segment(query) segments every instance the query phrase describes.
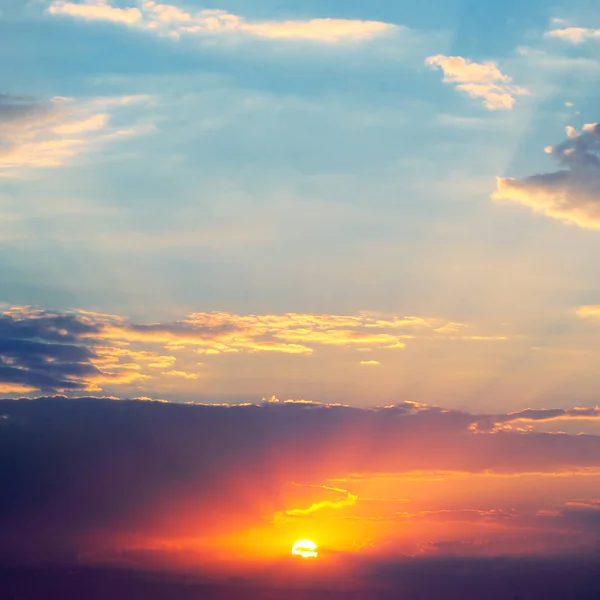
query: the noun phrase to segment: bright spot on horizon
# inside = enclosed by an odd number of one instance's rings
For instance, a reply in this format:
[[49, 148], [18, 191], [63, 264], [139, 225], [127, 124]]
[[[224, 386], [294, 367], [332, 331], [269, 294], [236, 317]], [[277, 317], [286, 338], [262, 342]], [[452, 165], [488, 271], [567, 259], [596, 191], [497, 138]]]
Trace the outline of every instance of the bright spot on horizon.
[[317, 545], [313, 542], [309, 540], [304, 539], [296, 542], [293, 546], [291, 551], [292, 555], [299, 556], [303, 558], [317, 558], [318, 554], [317, 549]]

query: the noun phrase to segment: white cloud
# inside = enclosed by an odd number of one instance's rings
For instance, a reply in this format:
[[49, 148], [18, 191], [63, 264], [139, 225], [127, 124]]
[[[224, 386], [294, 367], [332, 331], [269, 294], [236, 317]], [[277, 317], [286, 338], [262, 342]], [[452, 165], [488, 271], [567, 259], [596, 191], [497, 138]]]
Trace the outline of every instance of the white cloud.
[[114, 6], [110, 0], [83, 0], [83, 2], [70, 2], [66, 0], [53, 0], [47, 11], [53, 15], [63, 15], [90, 21], [107, 21], [152, 31], [159, 35], [178, 37], [185, 35], [245, 34], [254, 37], [268, 39], [286, 39], [333, 43], [345, 41], [359, 41], [369, 39], [399, 29], [396, 25], [382, 22], [339, 19], [316, 19], [301, 21], [270, 21], [252, 22], [223, 10], [203, 9], [194, 13], [189, 13], [173, 5], [156, 3], [152, 0], [138, 0], [137, 5], [123, 8]]
[[512, 78], [502, 73], [495, 62], [477, 63], [459, 56], [453, 56], [435, 55], [427, 58], [424, 63], [433, 68], [440, 68], [444, 74], [443, 82], [455, 84], [457, 88], [474, 98], [482, 99], [484, 106], [490, 110], [511, 110], [516, 100], [516, 96], [529, 94], [527, 90], [512, 84]]

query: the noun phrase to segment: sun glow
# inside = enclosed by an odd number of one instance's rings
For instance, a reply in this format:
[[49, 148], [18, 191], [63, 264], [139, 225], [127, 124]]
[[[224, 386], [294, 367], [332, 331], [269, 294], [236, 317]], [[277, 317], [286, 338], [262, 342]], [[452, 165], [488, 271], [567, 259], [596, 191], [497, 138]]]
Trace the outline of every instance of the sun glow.
[[315, 543], [309, 540], [298, 540], [293, 546], [291, 551], [292, 555], [299, 556], [303, 558], [317, 558], [318, 554], [317, 547]]

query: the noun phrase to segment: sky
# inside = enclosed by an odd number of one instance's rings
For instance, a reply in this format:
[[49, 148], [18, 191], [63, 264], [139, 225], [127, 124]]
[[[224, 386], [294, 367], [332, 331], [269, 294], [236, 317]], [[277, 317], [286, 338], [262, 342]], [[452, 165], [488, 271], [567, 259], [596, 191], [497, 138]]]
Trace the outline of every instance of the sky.
[[600, 120], [596, 101], [600, 86], [600, 12], [594, 0], [433, 0], [402, 2], [185, 0], [0, 0], [0, 385], [0, 471], [2, 475], [0, 559], [24, 563], [131, 566], [152, 571], [187, 568], [209, 576], [303, 579], [288, 551], [295, 539], [315, 539], [321, 554], [306, 579], [317, 581], [341, 573], [361, 590], [367, 581], [405, 580], [398, 565], [412, 556], [443, 573], [451, 560], [490, 560], [498, 556], [548, 559], [596, 556], [600, 540], [600, 411], [596, 394], [600, 381]]

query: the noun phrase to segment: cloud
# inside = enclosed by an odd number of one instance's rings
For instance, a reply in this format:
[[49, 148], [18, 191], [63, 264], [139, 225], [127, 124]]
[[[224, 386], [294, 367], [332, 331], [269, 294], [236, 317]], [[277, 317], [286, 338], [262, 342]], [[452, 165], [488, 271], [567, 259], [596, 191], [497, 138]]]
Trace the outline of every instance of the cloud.
[[594, 39], [600, 39], [600, 29], [585, 28], [579, 27], [567, 27], [565, 28], [559, 28], [553, 29], [545, 33], [546, 37], [558, 39], [575, 45], [580, 45], [589, 40]]
[[[259, 405], [228, 406], [190, 405], [109, 399], [48, 397], [32, 400], [0, 400], [0, 528], [0, 557], [44, 551], [47, 559], [60, 551], [95, 552], [108, 547], [120, 553], [133, 539], [141, 548], [161, 540], [207, 540], [230, 533], [238, 540], [249, 526], [281, 527], [290, 521], [351, 516], [374, 523], [382, 510], [394, 510], [394, 503], [372, 502], [373, 494], [365, 494], [365, 504], [361, 500], [363, 482], [350, 476], [356, 473], [409, 475], [402, 488], [414, 496], [414, 482], [423, 477], [423, 486], [437, 485], [439, 478], [427, 479], [427, 473], [461, 473], [457, 485], [463, 490], [469, 478], [496, 475], [494, 498], [498, 503], [503, 484], [507, 502], [516, 503], [513, 477], [529, 473], [552, 474], [580, 469], [600, 469], [600, 437], [587, 435], [556, 435], [528, 432], [475, 433], [470, 426], [482, 416], [408, 402], [391, 407], [366, 409], [305, 403], [265, 402]], [[513, 515], [501, 506], [456, 506], [457, 496], [452, 496], [449, 505], [433, 508], [415, 506], [391, 517], [397, 521], [417, 520], [435, 523], [467, 522], [511, 526]], [[77, 326], [69, 322], [46, 326], [47, 337], [66, 343]], [[573, 488], [569, 510], [596, 510], [594, 499]], [[331, 478], [350, 477], [344, 488], [327, 485]], [[573, 532], [582, 531], [582, 520], [562, 521]], [[477, 496], [474, 486], [462, 502], [474, 502]], [[546, 497], [534, 499], [539, 509], [548, 508]], [[532, 536], [529, 528], [521, 535], [516, 517], [514, 535]], [[544, 529], [547, 518], [537, 524]]]
[[526, 426], [532, 429], [536, 424], [561, 422], [586, 421], [600, 422], [600, 407], [576, 407], [571, 409], [527, 409], [516, 412], [503, 415], [485, 417], [477, 421], [477, 429], [488, 431], [498, 431], [504, 429], [511, 429], [521, 426]]
[[321, 510], [338, 510], [343, 508], [355, 506], [358, 500], [358, 496], [344, 489], [331, 487], [324, 485], [307, 485], [303, 487], [315, 488], [334, 493], [338, 498], [334, 500], [327, 499], [316, 502], [305, 508], [291, 508], [276, 513], [273, 519], [275, 521], [280, 521], [290, 517], [299, 517], [306, 516]]
[[[60, 166], [93, 147], [119, 137], [133, 133], [133, 129], [120, 129], [110, 126], [110, 111], [117, 107], [129, 104], [133, 101], [131, 97], [98, 99], [83, 101], [59, 97], [43, 100], [0, 94], [0, 178], [16, 176], [22, 173], [24, 169]], [[138, 97], [138, 101], [144, 97]]]
[[484, 106], [490, 110], [509, 110], [513, 108], [517, 96], [529, 94], [526, 89], [517, 86], [512, 83], [512, 78], [502, 73], [495, 62], [477, 63], [459, 56], [453, 56], [436, 55], [427, 58], [424, 63], [432, 68], [440, 68], [444, 74], [443, 82], [455, 84], [457, 88], [472, 97], [483, 100]]
[[54, 391], [85, 390], [98, 392], [100, 383], [127, 383], [143, 378], [136, 365], [118, 363], [119, 359], [109, 358], [110, 352], [102, 348], [96, 349], [82, 341], [86, 336], [97, 335], [100, 330], [99, 326], [74, 315], [46, 313], [29, 314], [24, 318], [17, 313], [0, 314], [0, 383], [6, 393], [26, 393], [33, 390]]
[[600, 317], [600, 305], [585, 305], [587, 306], [582, 306], [578, 308], [577, 312], [578, 316], [583, 317], [591, 317], [596, 318]]
[[525, 178], [498, 178], [497, 188], [491, 197], [496, 200], [506, 200], [529, 206], [533, 211], [570, 224], [589, 229], [600, 229], [600, 124], [586, 124], [581, 132], [567, 126], [567, 139], [559, 145], [546, 148], [546, 152], [552, 156], [564, 168], [558, 171], [535, 175]]
[[[353, 315], [309, 314], [298, 313], [241, 315], [223, 312], [193, 313], [178, 321], [158, 323], [136, 323], [124, 317], [84, 311], [53, 312], [29, 307], [10, 307], [0, 312], [5, 333], [0, 352], [3, 368], [0, 372], [0, 385], [9, 386], [12, 392], [85, 390], [95, 391], [152, 379], [156, 386], [160, 380], [171, 387], [176, 380], [181, 384], [203, 378], [198, 371], [198, 354], [208, 357], [248, 354], [276, 354], [292, 356], [309, 356], [326, 349], [360, 352], [375, 350], [394, 352], [403, 349], [417, 338], [439, 341], [458, 341], [470, 343], [489, 343], [489, 339], [504, 340], [504, 336], [495, 337], [463, 334], [470, 327], [466, 324], [429, 317], [401, 316], [364, 312]], [[66, 338], [55, 338], [57, 329], [49, 328], [56, 323], [63, 323]], [[357, 357], [359, 364], [372, 366], [380, 364], [375, 360], [361, 360]]]
[[252, 22], [223, 10], [213, 9], [203, 9], [194, 13], [188, 13], [174, 5], [162, 4], [149, 0], [142, 0], [135, 6], [123, 8], [114, 6], [109, 0], [87, 0], [77, 3], [64, 0], [54, 0], [47, 9], [51, 15], [63, 15], [90, 21], [107, 21], [139, 28], [160, 35], [178, 38], [185, 35], [190, 36], [242, 35], [266, 39], [283, 39], [327, 43], [354, 42], [366, 40], [398, 30], [397, 26], [383, 22], [340, 19], [316, 19], [301, 21], [270, 21]]

